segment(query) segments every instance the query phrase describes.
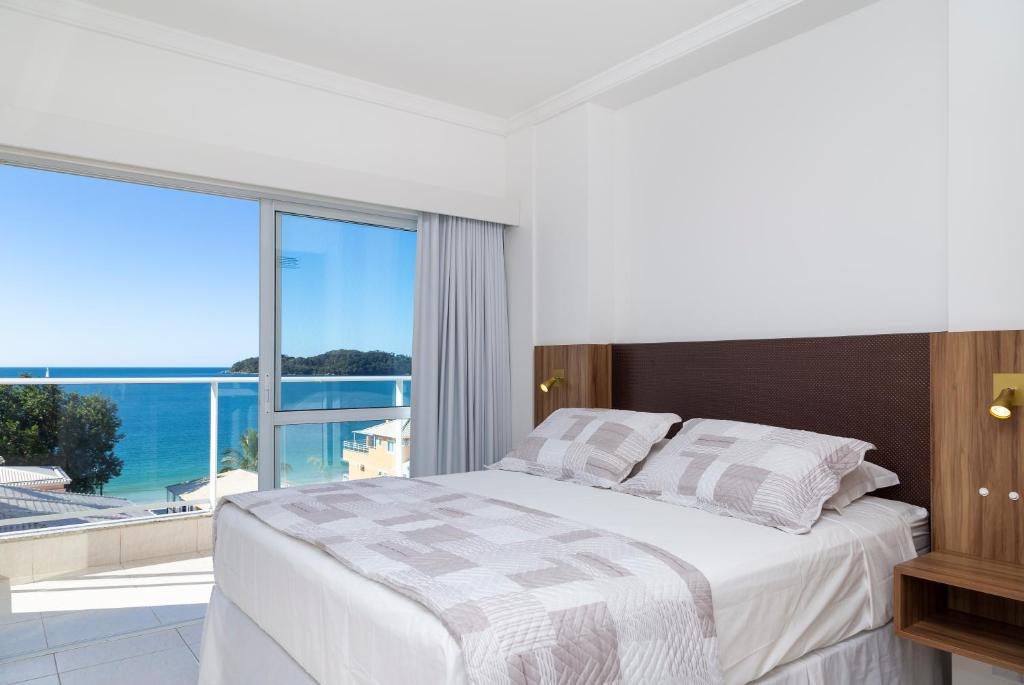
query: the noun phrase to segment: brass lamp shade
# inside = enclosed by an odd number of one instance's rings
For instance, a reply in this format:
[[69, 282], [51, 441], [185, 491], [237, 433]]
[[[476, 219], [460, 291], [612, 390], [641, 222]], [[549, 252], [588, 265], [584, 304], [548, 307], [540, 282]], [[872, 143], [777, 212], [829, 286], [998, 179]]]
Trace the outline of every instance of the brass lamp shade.
[[542, 392], [547, 393], [555, 386], [565, 383], [565, 372], [561, 369], [554, 370], [554, 375], [540, 383], [539, 387]]
[[1002, 389], [997, 396], [992, 402], [989, 409], [990, 415], [998, 419], [1009, 419], [1012, 415], [1012, 411], [1011, 407], [1013, 402], [1015, 392], [1015, 388], [1008, 387]]

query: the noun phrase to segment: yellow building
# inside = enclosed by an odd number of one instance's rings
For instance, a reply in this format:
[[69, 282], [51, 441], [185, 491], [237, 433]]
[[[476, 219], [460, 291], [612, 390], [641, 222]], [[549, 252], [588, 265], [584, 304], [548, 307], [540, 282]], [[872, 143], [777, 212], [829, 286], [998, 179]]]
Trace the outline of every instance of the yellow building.
[[353, 431], [353, 441], [345, 441], [343, 447], [343, 459], [349, 464], [348, 478], [352, 480], [382, 476], [409, 476], [410, 444], [410, 419], [393, 419], [367, 428]]

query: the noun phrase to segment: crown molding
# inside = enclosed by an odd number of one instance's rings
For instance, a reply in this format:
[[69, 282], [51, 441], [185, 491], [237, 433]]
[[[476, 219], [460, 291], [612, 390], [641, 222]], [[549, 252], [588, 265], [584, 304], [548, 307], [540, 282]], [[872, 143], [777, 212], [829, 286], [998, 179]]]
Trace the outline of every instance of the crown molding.
[[264, 53], [96, 7], [79, 0], [0, 0], [0, 8], [30, 15], [252, 73], [421, 116], [501, 136], [535, 125], [589, 101], [616, 109], [624, 105], [835, 18], [877, 0], [748, 0], [639, 54], [625, 60], [509, 118], [493, 115]]
[[508, 124], [509, 132], [540, 123], [572, 108], [595, 99], [632, 81], [637, 80], [669, 65], [681, 61], [702, 49], [744, 31], [770, 18], [811, 0], [748, 0], [743, 3], [575, 85], [548, 99], [510, 118]]
[[425, 117], [446, 122], [492, 134], [503, 135], [507, 132], [507, 119], [319, 68], [110, 11], [75, 0], [0, 0], [0, 9], [5, 9], [130, 41], [150, 47], [180, 54], [248, 72]]

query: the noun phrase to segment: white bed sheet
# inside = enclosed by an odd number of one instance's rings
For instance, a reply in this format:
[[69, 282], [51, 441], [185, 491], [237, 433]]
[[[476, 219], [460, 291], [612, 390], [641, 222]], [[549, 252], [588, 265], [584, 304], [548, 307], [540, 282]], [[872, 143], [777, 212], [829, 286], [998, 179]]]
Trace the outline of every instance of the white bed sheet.
[[[927, 514], [921, 508], [871, 497], [862, 498], [839, 513], [827, 512], [809, 534], [797, 536], [747, 522], [613, 492], [513, 472], [487, 471], [433, 478], [448, 487], [512, 501], [652, 543], [692, 563], [703, 572], [711, 584], [722, 665], [728, 684], [746, 683], [813, 650], [837, 643], [862, 631], [884, 625], [892, 616], [892, 566], [916, 555], [911, 528]], [[227, 504], [218, 515], [215, 563], [217, 587], [322, 685], [346, 683], [461, 683], [466, 681], [460, 649], [438, 619], [417, 603], [349, 570], [318, 549], [277, 532], [241, 510]]]
[[[817, 650], [787, 664], [775, 668], [751, 685], [949, 685], [949, 655], [897, 637], [891, 622], [879, 628], [862, 632], [837, 644]], [[212, 594], [204, 628], [199, 685], [318, 685], [315, 681], [273, 640], [245, 614], [215, 589]], [[432, 682], [424, 678], [420, 678], [409, 685]]]

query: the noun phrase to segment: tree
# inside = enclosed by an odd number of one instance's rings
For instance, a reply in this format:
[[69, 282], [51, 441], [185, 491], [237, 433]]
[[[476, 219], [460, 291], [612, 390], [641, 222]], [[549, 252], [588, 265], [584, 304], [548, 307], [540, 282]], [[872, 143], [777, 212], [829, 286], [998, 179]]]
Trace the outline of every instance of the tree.
[[117, 405], [110, 399], [98, 394], [89, 395], [67, 392], [55, 385], [37, 386], [0, 386], [0, 450], [9, 465], [55, 465], [63, 468], [72, 481], [68, 490], [81, 493], [102, 492], [103, 485], [121, 473], [123, 462], [114, 452], [115, 446], [124, 436], [119, 432], [122, 423], [117, 414]]
[[[253, 428], [247, 428], [240, 437], [240, 450], [230, 447], [222, 450], [221, 455], [223, 466], [219, 472], [241, 469], [253, 472], [258, 472], [258, 431]], [[290, 464], [282, 463], [281, 468], [282, 473], [289, 473], [291, 468]]]
[[[4, 455], [9, 465], [29, 459], [51, 456], [59, 440], [59, 430], [61, 417], [62, 391], [58, 386], [0, 386], [0, 454]], [[31, 461], [33, 465], [39, 462]]]
[[232, 447], [226, 448], [221, 453], [224, 466], [223, 470], [241, 469], [253, 472], [258, 472], [258, 432], [252, 428], [247, 428], [240, 438], [241, 451]]
[[110, 399], [99, 394], [83, 395], [76, 393], [65, 393], [58, 448], [67, 472], [72, 481], [70, 488], [73, 492], [91, 493], [102, 492], [103, 485], [122, 472], [123, 461], [114, 454], [114, 447], [124, 436], [118, 432], [123, 424], [117, 414], [117, 405]]

